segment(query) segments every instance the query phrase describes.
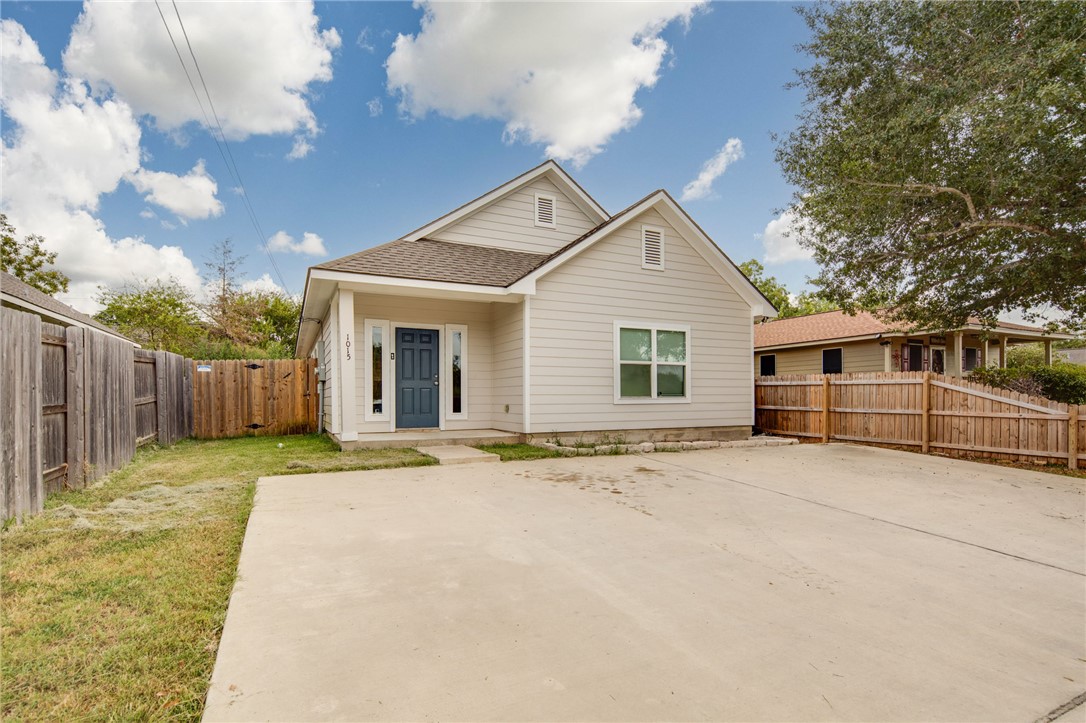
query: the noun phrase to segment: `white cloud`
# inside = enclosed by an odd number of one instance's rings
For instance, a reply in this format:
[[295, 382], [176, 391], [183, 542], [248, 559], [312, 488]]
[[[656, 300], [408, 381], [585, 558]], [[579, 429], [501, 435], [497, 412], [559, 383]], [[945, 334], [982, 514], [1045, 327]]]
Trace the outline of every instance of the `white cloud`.
[[152, 220], [157, 218], [157, 216], [150, 208], [146, 208], [141, 210], [139, 214], [140, 217], [148, 220]]
[[659, 33], [674, 20], [688, 22], [703, 1], [682, 2], [578, 3], [420, 3], [425, 12], [418, 35], [398, 35], [386, 64], [389, 91], [399, 95], [401, 112], [416, 119], [432, 111], [456, 119], [479, 116], [505, 122], [505, 140], [546, 144], [546, 155], [581, 165], [602, 149], [616, 133], [636, 125], [643, 113], [634, 101], [638, 90], [654, 86], [669, 48]]
[[370, 27], [365, 27], [360, 32], [356, 40], [356, 45], [361, 49], [368, 52], [373, 53], [375, 49], [370, 36]]
[[723, 147], [711, 158], [704, 163], [698, 177], [684, 186], [681, 197], [681, 201], [686, 201], [702, 199], [710, 195], [713, 182], [724, 173], [731, 164], [744, 157], [744, 149], [741, 140], [737, 138], [729, 138]]
[[761, 238], [765, 251], [765, 262], [772, 264], [798, 260], [810, 259], [813, 255], [812, 251], [800, 245], [801, 230], [798, 216], [793, 209], [789, 209], [767, 224]]
[[0, 56], [4, 81], [0, 103], [10, 121], [3, 142], [3, 161], [0, 182], [4, 190], [0, 207], [21, 234], [35, 233], [44, 236], [48, 250], [58, 252], [57, 266], [72, 279], [70, 293], [61, 296], [83, 311], [96, 311], [98, 305], [93, 301], [99, 284], [120, 284], [135, 278], [164, 278], [172, 276], [191, 289], [200, 285], [197, 269], [179, 247], [170, 246], [155, 247], [139, 237], [110, 238], [100, 220], [94, 217], [101, 196], [115, 191], [121, 181], [139, 172], [141, 128], [130, 107], [121, 99], [95, 100], [82, 82], [69, 78], [58, 81], [46, 66], [34, 40], [13, 20], [0, 22]]
[[224, 209], [223, 204], [216, 198], [217, 186], [215, 181], [206, 171], [204, 162], [201, 158], [188, 174], [181, 176], [170, 173], [140, 169], [130, 176], [129, 180], [137, 191], [146, 194], [145, 200], [167, 209], [185, 219], [205, 219], [221, 215]]
[[[332, 80], [332, 52], [342, 44], [336, 29], [321, 30], [312, 2], [270, 3], [177, 3], [191, 44], [227, 137], [240, 140], [254, 134], [318, 133], [318, 124], [309, 104], [310, 84]], [[89, 82], [97, 94], [113, 88], [139, 114], [151, 114], [160, 130], [175, 131], [190, 121], [205, 122], [154, 2], [96, 3], [86, 2], [63, 56], [66, 71]], [[162, 4], [165, 18], [184, 58], [188, 59], [185, 37], [171, 4]], [[189, 70], [199, 89], [199, 77], [190, 61]]]
[[323, 256], [327, 254], [322, 238], [315, 233], [305, 232], [300, 242], [295, 241], [295, 239], [284, 231], [280, 230], [268, 239], [268, 249], [273, 252], [304, 254], [308, 256]]
[[383, 105], [381, 99], [376, 97], [367, 102], [367, 106], [370, 117], [377, 117], [381, 115], [383, 111]]
[[269, 274], [265, 273], [259, 279], [247, 280], [243, 281], [241, 285], [241, 290], [248, 293], [257, 292], [263, 292], [277, 294], [285, 294], [283, 288], [273, 280]]
[[305, 136], [299, 135], [294, 137], [294, 143], [291, 150], [286, 157], [291, 160], [296, 160], [304, 158], [314, 149], [312, 145]]

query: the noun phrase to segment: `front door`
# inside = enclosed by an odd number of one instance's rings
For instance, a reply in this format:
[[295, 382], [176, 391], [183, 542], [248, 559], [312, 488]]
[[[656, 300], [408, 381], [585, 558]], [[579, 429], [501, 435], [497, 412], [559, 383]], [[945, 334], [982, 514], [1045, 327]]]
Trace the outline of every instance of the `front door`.
[[945, 374], [945, 347], [941, 347], [931, 346], [931, 371], [938, 374]]
[[398, 429], [409, 428], [435, 428], [439, 426], [439, 353], [438, 332], [434, 330], [401, 328], [396, 330], [396, 424]]

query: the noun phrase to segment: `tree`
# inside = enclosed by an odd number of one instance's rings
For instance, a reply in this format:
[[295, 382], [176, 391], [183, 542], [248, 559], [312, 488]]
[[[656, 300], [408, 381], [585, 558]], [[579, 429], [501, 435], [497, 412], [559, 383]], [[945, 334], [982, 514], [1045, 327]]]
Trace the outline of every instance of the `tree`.
[[1086, 117], [1086, 3], [1076, 2], [896, 2], [823, 4], [800, 9], [814, 36], [804, 48], [815, 62], [797, 75], [807, 98], [796, 129], [778, 143], [777, 158], [787, 179], [798, 188], [795, 205], [801, 242], [812, 250], [823, 271], [815, 281], [829, 300], [847, 309], [890, 306], [895, 316], [927, 328], [956, 328], [974, 315], [992, 324], [1003, 311], [1046, 308], [1063, 322], [1081, 326], [1086, 317]]
[[835, 310], [837, 306], [817, 292], [805, 291], [794, 297], [782, 283], [772, 276], [767, 276], [763, 265], [754, 258], [739, 264], [739, 268], [762, 293], [771, 301], [778, 311], [777, 318], [785, 318]]
[[200, 307], [209, 322], [209, 334], [213, 340], [230, 342], [236, 345], [253, 345], [257, 340], [252, 328], [254, 319], [259, 310], [253, 299], [243, 294], [238, 288], [238, 271], [246, 257], [235, 255], [232, 239], [228, 238], [215, 244], [204, 264], [207, 271], [204, 278], [210, 289], [209, 300]]
[[34, 234], [27, 236], [21, 241], [17, 241], [15, 229], [8, 220], [6, 214], [0, 214], [0, 269], [15, 276], [28, 284], [49, 295], [68, 290], [70, 279], [60, 271], [51, 267], [56, 261], [57, 253], [45, 251], [43, 236]]
[[118, 290], [101, 288], [97, 300], [104, 308], [95, 315], [98, 320], [117, 329], [123, 334], [146, 347], [188, 355], [204, 332], [200, 325], [196, 305], [191, 293], [174, 280], [149, 282], [126, 286]]

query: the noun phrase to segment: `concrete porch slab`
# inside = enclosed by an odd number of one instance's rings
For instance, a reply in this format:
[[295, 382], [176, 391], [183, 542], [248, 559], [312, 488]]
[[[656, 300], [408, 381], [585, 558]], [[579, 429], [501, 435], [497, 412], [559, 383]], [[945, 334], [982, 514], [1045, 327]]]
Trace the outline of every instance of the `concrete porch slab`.
[[463, 445], [441, 445], [439, 446], [417, 447], [418, 451], [437, 459], [441, 465], [500, 462], [499, 455], [487, 452]]
[[495, 444], [505, 443], [510, 444], [522, 442], [521, 434], [493, 429], [463, 430], [411, 430], [389, 432], [360, 434], [358, 440], [345, 442], [332, 435], [334, 439], [344, 451], [360, 449], [417, 447], [424, 446]]

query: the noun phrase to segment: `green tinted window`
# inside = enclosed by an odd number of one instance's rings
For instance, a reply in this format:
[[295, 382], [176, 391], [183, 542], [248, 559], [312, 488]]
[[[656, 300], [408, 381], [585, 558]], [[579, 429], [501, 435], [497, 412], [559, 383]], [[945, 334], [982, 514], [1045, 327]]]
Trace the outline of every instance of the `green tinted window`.
[[657, 397], [681, 397], [685, 396], [685, 373], [686, 369], [684, 366], [659, 364], [657, 367]]
[[660, 362], [686, 362], [686, 336], [685, 332], [679, 331], [656, 331], [657, 337], [656, 360]]
[[651, 365], [622, 364], [620, 371], [620, 396], [625, 397], [651, 397]]
[[620, 361], [651, 361], [651, 330], [639, 329], [620, 329]]

